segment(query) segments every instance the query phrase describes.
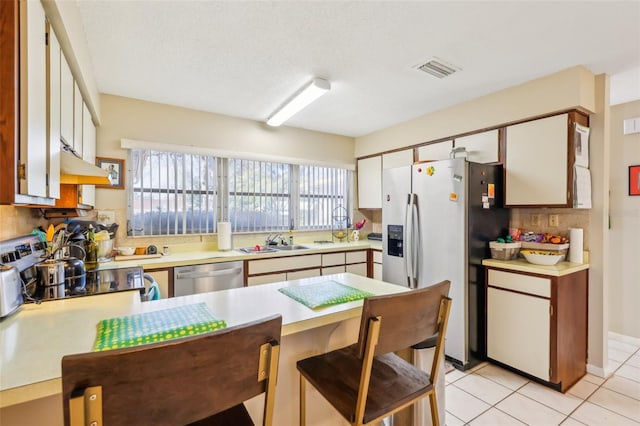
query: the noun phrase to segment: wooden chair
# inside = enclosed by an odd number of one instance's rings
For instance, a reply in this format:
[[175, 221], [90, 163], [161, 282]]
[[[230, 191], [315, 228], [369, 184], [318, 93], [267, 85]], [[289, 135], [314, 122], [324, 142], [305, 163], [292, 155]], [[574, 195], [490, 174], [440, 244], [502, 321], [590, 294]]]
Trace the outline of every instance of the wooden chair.
[[[433, 425], [439, 425], [439, 420], [434, 383], [443, 348], [451, 301], [448, 297], [450, 282], [444, 281], [431, 287], [398, 294], [371, 297], [364, 300], [358, 342], [350, 346], [298, 361], [297, 368], [300, 373], [300, 424], [305, 426], [305, 381], [308, 381], [351, 425], [369, 425], [400, 410], [429, 395]], [[424, 341], [437, 333], [434, 359], [430, 374], [418, 369], [394, 353]]]
[[154, 344], [115, 350], [63, 356], [62, 363], [63, 409], [65, 425], [117, 426], [122, 425], [254, 425], [243, 402], [265, 392], [263, 425], [271, 425], [272, 421], [279, 354], [282, 318], [278, 315], [253, 322], [191, 337]]

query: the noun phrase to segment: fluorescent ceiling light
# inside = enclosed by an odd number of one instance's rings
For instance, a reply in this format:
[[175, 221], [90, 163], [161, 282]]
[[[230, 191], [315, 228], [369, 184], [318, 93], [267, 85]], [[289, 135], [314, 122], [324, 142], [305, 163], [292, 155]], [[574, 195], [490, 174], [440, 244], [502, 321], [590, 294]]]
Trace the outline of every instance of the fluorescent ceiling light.
[[303, 88], [280, 108], [267, 120], [267, 124], [271, 126], [278, 126], [303, 109], [312, 102], [330, 90], [331, 86], [329, 81], [319, 78], [315, 78]]

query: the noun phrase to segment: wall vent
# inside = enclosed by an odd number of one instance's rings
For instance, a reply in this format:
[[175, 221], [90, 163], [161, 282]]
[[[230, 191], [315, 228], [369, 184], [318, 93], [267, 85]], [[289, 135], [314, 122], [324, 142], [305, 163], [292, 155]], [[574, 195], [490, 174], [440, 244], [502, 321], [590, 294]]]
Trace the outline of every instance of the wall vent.
[[428, 61], [415, 67], [416, 69], [424, 72], [433, 76], [441, 79], [449, 76], [461, 70], [460, 68], [455, 66], [440, 59], [436, 58], [433, 58]]

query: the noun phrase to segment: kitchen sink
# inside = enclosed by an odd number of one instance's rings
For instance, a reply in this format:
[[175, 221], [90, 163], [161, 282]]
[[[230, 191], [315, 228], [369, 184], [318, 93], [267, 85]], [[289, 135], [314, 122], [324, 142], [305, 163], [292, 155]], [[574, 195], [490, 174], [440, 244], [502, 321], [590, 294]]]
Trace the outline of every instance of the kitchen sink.
[[289, 245], [279, 246], [278, 245], [277, 250], [282, 251], [289, 251], [300, 250], [309, 249], [309, 247], [302, 245], [297, 245], [293, 244], [295, 245]]
[[278, 249], [270, 247], [261, 247], [260, 250], [256, 250], [256, 248], [254, 247], [242, 247], [244, 248], [239, 248], [238, 250], [244, 253], [250, 254], [271, 253], [278, 252]]

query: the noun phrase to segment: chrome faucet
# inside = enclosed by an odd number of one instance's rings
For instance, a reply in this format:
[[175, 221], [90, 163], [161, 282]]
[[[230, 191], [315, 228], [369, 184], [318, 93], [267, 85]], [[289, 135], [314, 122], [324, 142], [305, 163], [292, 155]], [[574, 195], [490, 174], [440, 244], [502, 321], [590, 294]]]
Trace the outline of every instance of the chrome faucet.
[[265, 241], [267, 246], [272, 245], [278, 245], [278, 240], [280, 240], [280, 244], [281, 242], [282, 244], [283, 238], [281, 234], [269, 234], [269, 235]]

